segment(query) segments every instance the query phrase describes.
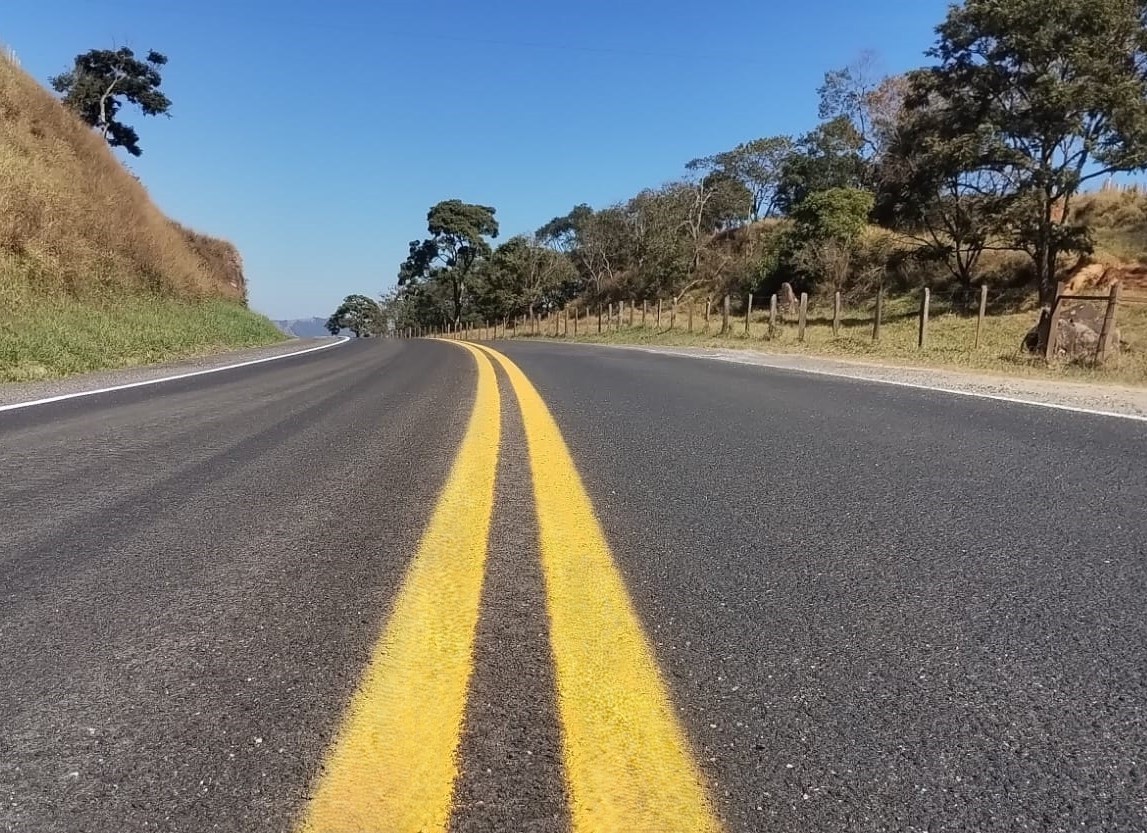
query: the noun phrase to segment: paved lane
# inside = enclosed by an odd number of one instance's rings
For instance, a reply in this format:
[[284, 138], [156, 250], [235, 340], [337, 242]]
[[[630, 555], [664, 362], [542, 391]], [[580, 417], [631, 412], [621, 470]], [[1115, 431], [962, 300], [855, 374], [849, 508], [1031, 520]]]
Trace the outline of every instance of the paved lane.
[[502, 355], [439, 342], [371, 342], [191, 380], [0, 415], [0, 830], [377, 830], [528, 831], [1147, 830], [1147, 661], [1141, 600], [1147, 587], [1147, 431], [1132, 423], [748, 367], [604, 349], [518, 342], [493, 345]]
[[1136, 423], [721, 363], [574, 346], [513, 343], [504, 346], [550, 404], [579, 465], [717, 795], [729, 829], [748, 831], [1139, 831], [1147, 829], [1147, 519], [1147, 431]]
[[3, 502], [0, 552], [0, 831], [287, 830], [292, 825], [364, 667], [458, 446], [474, 396], [473, 362], [454, 349], [376, 342], [167, 385], [0, 415], [0, 490]]

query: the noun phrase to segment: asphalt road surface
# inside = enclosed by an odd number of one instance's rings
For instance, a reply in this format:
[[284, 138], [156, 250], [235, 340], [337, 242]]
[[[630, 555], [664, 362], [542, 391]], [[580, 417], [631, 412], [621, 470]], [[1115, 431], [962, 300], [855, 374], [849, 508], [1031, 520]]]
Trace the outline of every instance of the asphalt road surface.
[[237, 370], [0, 413], [0, 831], [61, 831], [521, 831], [591, 833], [901, 831], [1147, 831], [1147, 430], [1143, 423], [762, 368], [585, 346], [514, 342], [479, 348], [433, 341], [368, 341]]

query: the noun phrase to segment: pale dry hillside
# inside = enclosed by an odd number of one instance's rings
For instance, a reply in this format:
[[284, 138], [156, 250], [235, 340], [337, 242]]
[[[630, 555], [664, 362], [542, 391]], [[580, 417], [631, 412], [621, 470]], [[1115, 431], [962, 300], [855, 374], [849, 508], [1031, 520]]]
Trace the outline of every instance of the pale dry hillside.
[[230, 243], [193, 232], [168, 219], [150, 200], [144, 187], [123, 167], [101, 137], [77, 119], [47, 91], [9, 59], [0, 56], [0, 380], [37, 378], [103, 367], [126, 365], [274, 340], [279, 336], [269, 321], [245, 309], [246, 289], [239, 252]]

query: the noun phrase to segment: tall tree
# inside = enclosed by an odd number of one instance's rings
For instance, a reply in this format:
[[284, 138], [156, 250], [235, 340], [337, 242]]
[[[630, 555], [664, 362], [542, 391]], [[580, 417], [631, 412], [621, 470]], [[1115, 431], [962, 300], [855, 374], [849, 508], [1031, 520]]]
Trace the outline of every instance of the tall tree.
[[842, 118], [848, 120], [854, 128], [860, 150], [867, 159], [879, 154], [879, 143], [878, 114], [872, 110], [877, 100], [876, 94], [882, 82], [877, 53], [865, 50], [848, 66], [827, 72], [822, 85], [818, 90], [820, 120], [827, 122]]
[[167, 56], [152, 50], [141, 61], [129, 47], [115, 50], [93, 50], [76, 56], [72, 69], [50, 79], [52, 87], [63, 96], [64, 103], [88, 124], [98, 130], [111, 147], [122, 147], [133, 156], [140, 156], [139, 137], [135, 129], [117, 119], [125, 102], [134, 105], [146, 116], [168, 115], [172, 103], [160, 89], [162, 82], [161, 70], [168, 61]]
[[430, 209], [427, 216], [429, 239], [410, 242], [408, 257], [399, 268], [398, 283], [403, 286], [422, 281], [444, 284], [449, 290], [452, 320], [456, 323], [462, 319], [468, 278], [477, 261], [490, 255], [491, 247], [485, 238], [496, 238], [499, 230], [494, 208], [453, 199], [440, 202]]
[[778, 191], [784, 163], [793, 150], [793, 140], [786, 135], [756, 139], [739, 145], [731, 150], [690, 161], [686, 166], [689, 171], [702, 171], [724, 174], [738, 181], [747, 189], [751, 198], [749, 213], [752, 221], [771, 216], [776, 209]]
[[950, 8], [947, 19], [937, 28], [938, 40], [930, 54], [939, 61], [929, 74], [929, 95], [945, 114], [939, 136], [954, 143], [975, 135], [982, 148], [974, 166], [1006, 178], [1014, 195], [1006, 216], [1016, 241], [1033, 259], [1042, 301], [1047, 305], [1054, 295], [1059, 261], [1064, 252], [1088, 252], [1092, 246], [1088, 230], [1072, 221], [1071, 201], [1089, 181], [1147, 167], [1147, 3], [1141, 0], [970, 0]]
[[583, 203], [574, 207], [567, 215], [556, 217], [537, 230], [535, 237], [539, 240], [559, 251], [569, 254], [575, 251], [581, 243], [582, 230], [589, 219], [594, 213], [591, 207]]
[[811, 193], [839, 188], [860, 188], [866, 186], [868, 169], [862, 150], [864, 146], [863, 139], [848, 117], [839, 116], [820, 125], [814, 130], [799, 139], [794, 149], [783, 162], [776, 203], [783, 212], [789, 213]]
[[380, 333], [385, 323], [382, 317], [382, 307], [375, 301], [367, 296], [357, 294], [346, 297], [338, 308], [326, 322], [326, 328], [334, 336], [344, 329], [350, 329], [356, 337], [367, 336]]
[[1013, 199], [1010, 180], [998, 171], [978, 165], [986, 150], [982, 132], [946, 138], [944, 124], [948, 114], [930, 93], [930, 75], [925, 71], [910, 72], [904, 104], [878, 164], [878, 198], [881, 218], [918, 244], [917, 256], [942, 263], [965, 288], [974, 281], [985, 250], [1014, 248], [1001, 221]]

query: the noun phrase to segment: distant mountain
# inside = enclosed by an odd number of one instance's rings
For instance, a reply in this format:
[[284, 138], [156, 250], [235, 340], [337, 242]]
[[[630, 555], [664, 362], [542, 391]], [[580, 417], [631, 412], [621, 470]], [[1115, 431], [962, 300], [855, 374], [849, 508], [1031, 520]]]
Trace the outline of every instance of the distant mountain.
[[[315, 317], [311, 318], [284, 320], [277, 320], [273, 323], [287, 335], [302, 338], [309, 338], [329, 336], [330, 334], [325, 326], [326, 319]], [[350, 335], [350, 331], [344, 330], [342, 335]]]

